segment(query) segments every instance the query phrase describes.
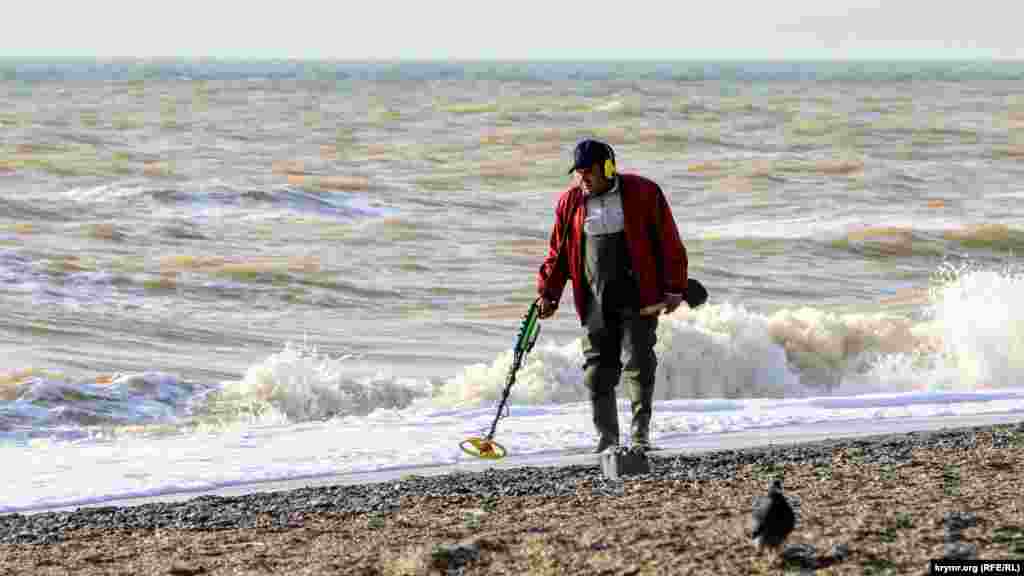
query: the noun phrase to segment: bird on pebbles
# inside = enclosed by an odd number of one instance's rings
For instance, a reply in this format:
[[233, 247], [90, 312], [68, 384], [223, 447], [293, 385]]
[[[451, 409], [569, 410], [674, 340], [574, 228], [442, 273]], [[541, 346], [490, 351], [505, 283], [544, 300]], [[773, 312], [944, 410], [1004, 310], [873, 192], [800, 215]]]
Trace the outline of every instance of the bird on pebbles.
[[752, 514], [753, 520], [752, 539], [759, 552], [766, 548], [777, 550], [781, 547], [795, 526], [795, 517], [793, 509], [783, 494], [781, 481], [776, 479], [770, 484], [767, 495], [759, 497], [755, 503]]

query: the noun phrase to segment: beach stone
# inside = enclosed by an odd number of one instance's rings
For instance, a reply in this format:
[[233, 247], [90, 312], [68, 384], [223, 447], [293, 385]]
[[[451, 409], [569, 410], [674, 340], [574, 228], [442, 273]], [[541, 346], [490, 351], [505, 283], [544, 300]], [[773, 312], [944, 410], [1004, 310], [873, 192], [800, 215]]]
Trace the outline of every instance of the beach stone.
[[962, 537], [962, 532], [964, 529], [976, 526], [978, 521], [977, 517], [974, 513], [950, 512], [945, 515], [943, 519], [944, 533], [944, 541], [948, 544], [957, 543]]
[[178, 563], [171, 566], [167, 573], [171, 576], [197, 576], [207, 572], [206, 568], [200, 565], [190, 565]]
[[601, 454], [601, 464], [602, 472], [606, 478], [614, 480], [622, 476], [628, 476], [640, 474], [646, 474], [651, 471], [647, 456], [644, 451], [624, 448], [606, 451]]
[[625, 486], [622, 478], [610, 479], [603, 477], [591, 484], [591, 494], [596, 496], [607, 497], [617, 497], [625, 494]]
[[444, 571], [449, 574], [460, 574], [466, 565], [479, 559], [481, 547], [479, 541], [469, 541], [455, 544], [443, 544], [435, 546], [430, 554], [430, 566], [434, 569]]
[[817, 564], [816, 549], [813, 545], [807, 544], [795, 544], [785, 546], [781, 556], [786, 563], [794, 563], [799, 565], [804, 568], [814, 568]]
[[843, 542], [839, 544], [834, 544], [829, 552], [829, 556], [839, 562], [845, 561], [849, 556], [849, 546]]
[[977, 549], [975, 545], [961, 542], [947, 542], [944, 546], [944, 558], [954, 560], [970, 560], [975, 558]]

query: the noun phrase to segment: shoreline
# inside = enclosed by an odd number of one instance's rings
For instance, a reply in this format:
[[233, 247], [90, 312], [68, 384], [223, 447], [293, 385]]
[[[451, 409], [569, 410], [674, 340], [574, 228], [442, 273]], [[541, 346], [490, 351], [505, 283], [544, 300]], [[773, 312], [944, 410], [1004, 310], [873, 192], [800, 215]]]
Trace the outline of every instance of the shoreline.
[[[596, 462], [552, 467], [526, 466], [405, 477], [375, 484], [330, 485], [232, 496], [201, 496], [185, 501], [0, 516], [0, 574], [108, 574], [116, 571], [141, 574], [328, 573], [381, 574], [533, 574], [779, 573], [779, 569], [794, 565], [834, 574], [927, 573], [928, 559], [963, 556], [987, 559], [1024, 559], [1024, 416], [1011, 423], [829, 439], [812, 442], [650, 457], [651, 473], [607, 481]], [[752, 501], [774, 476], [783, 478], [787, 496], [798, 511], [797, 527], [790, 539], [788, 566], [780, 556], [756, 554], [746, 533]]]
[[[158, 503], [179, 503], [205, 496], [231, 497], [263, 492], [277, 492], [338, 485], [373, 484], [392, 482], [411, 475], [433, 476], [522, 467], [553, 467], [583, 465], [599, 465], [599, 457], [581, 450], [525, 455], [510, 454], [507, 458], [496, 461], [477, 460], [469, 458], [453, 464], [436, 464], [386, 470], [322, 475], [276, 480], [237, 483], [216, 487], [119, 498], [95, 502], [36, 507], [8, 512], [0, 511], [0, 516], [16, 513], [26, 515], [54, 512], [68, 512], [83, 508], [135, 506]], [[827, 422], [791, 429], [785, 426], [715, 434], [689, 434], [663, 435], [655, 438], [660, 449], [652, 452], [652, 456], [662, 458], [727, 450], [741, 450], [772, 446], [790, 446], [816, 443], [823, 437], [838, 439], [863, 438], [964, 427], [987, 426], [1024, 421], [1024, 414], [1016, 413], [993, 414], [923, 418], [887, 418], [876, 423], [885, 430], [875, 430], [869, 421]]]

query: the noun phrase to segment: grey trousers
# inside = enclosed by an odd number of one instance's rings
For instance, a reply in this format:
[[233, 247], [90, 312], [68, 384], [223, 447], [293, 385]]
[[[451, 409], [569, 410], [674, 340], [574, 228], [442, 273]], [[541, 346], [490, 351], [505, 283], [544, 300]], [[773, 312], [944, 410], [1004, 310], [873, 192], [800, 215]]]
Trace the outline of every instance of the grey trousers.
[[[633, 440], [648, 441], [657, 360], [654, 350], [656, 339], [657, 316], [640, 316], [635, 310], [628, 310], [621, 313], [606, 316], [604, 324], [599, 330], [589, 331], [583, 340], [584, 370], [584, 383], [590, 392], [591, 400], [595, 402], [608, 396], [614, 399], [616, 387], [621, 379], [632, 404], [631, 436]], [[599, 433], [604, 433], [596, 413], [595, 422]], [[625, 362], [622, 361], [624, 351]]]

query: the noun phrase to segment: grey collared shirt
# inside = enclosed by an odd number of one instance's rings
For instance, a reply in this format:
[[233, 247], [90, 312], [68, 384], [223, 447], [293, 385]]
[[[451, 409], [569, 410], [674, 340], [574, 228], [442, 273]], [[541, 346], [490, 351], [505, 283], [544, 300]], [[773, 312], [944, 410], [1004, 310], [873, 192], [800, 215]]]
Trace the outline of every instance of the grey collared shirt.
[[612, 187], [601, 195], [588, 194], [585, 199], [584, 232], [589, 235], [603, 235], [616, 233], [624, 231], [624, 216], [618, 176], [614, 178]]

